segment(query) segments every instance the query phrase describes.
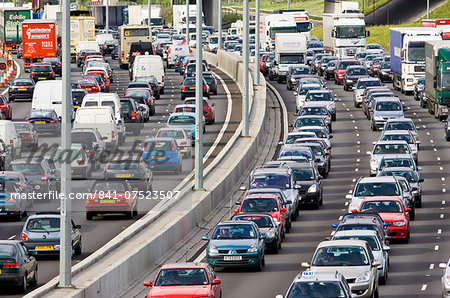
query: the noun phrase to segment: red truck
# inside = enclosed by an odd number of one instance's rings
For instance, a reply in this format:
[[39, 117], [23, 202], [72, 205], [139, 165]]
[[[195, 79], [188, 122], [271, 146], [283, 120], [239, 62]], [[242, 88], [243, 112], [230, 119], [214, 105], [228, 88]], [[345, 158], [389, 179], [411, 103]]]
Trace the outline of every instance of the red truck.
[[43, 58], [53, 57], [57, 56], [56, 27], [55, 21], [41, 20], [27, 20], [22, 23], [23, 58], [25, 65], [25, 71], [29, 71], [34, 63], [42, 61]]

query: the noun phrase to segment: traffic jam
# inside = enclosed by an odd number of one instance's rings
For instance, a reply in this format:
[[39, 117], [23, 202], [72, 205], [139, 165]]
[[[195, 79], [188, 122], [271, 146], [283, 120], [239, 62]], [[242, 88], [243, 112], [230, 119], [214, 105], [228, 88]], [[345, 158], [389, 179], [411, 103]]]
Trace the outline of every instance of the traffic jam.
[[[251, 21], [249, 33], [245, 33], [243, 21], [235, 21], [227, 31], [203, 24], [203, 35], [197, 39], [194, 27], [186, 26], [183, 5], [173, 5], [174, 16], [181, 19], [170, 28], [161, 25], [129, 24], [113, 26], [108, 30], [98, 29], [97, 19], [87, 12], [72, 13], [70, 19], [83, 34], [71, 36], [72, 97], [71, 114], [71, 148], [67, 153], [53, 137], [60, 137], [62, 129], [63, 71], [56, 20], [32, 18], [31, 8], [10, 10], [28, 16], [17, 28], [20, 40], [2, 45], [16, 55], [16, 64], [23, 72], [11, 81], [0, 97], [1, 118], [0, 123], [0, 217], [5, 223], [18, 222], [22, 227], [16, 237], [0, 240], [0, 286], [16, 288], [22, 294], [44, 283], [38, 277], [38, 266], [60, 255], [60, 209], [40, 211], [36, 197], [51, 198], [61, 192], [61, 163], [70, 163], [72, 180], [86, 184], [87, 193], [80, 194], [84, 219], [88, 222], [134, 220], [142, 213], [139, 197], [154, 193], [156, 179], [186, 174], [192, 170], [187, 165], [193, 159], [196, 136], [196, 58], [192, 49], [243, 56], [243, 35], [249, 34], [250, 62], [259, 64], [259, 70], [269, 84], [288, 90], [283, 99], [293, 105], [295, 114], [289, 116], [289, 131], [277, 148], [276, 158], [254, 168], [239, 189], [239, 199], [230, 206], [233, 215], [215, 225], [202, 239], [205, 249], [200, 262], [167, 263], [160, 266], [152, 280], [143, 281], [147, 297], [227, 297], [222, 278], [236, 271], [267, 271], [266, 255], [281, 255], [293, 229], [302, 224], [302, 216], [326, 207], [327, 177], [334, 171], [333, 144], [341, 135], [335, 131], [338, 122], [344, 120], [340, 94], [347, 94], [370, 130], [378, 134], [370, 151], [364, 152], [371, 161], [359, 169], [362, 176], [355, 180], [350, 192], [341, 199], [346, 202], [339, 220], [330, 229], [330, 236], [317, 244], [309, 260], [290, 260], [298, 264], [298, 273], [288, 288], [278, 288], [276, 298], [317, 297], [379, 297], [379, 292], [389, 279], [391, 248], [397, 246], [406, 250], [414, 234], [410, 226], [427, 197], [422, 195], [424, 186], [420, 131], [421, 125], [413, 120], [404, 99], [398, 96], [398, 91], [410, 97], [442, 123], [443, 138], [450, 142], [449, 91], [450, 52], [447, 32], [439, 21], [422, 20], [421, 27], [390, 28], [390, 51], [375, 43], [366, 43], [367, 30], [357, 2], [342, 2], [341, 6], [323, 16], [323, 41], [310, 33], [313, 27], [307, 11], [282, 11], [262, 16], [260, 45], [256, 45], [256, 23]], [[224, 112], [216, 107], [220, 83], [213, 67], [202, 60], [203, 135], [216, 123], [216, 115]], [[154, 119], [162, 113], [157, 108], [175, 76], [179, 82], [171, 96], [179, 102], [167, 109], [159, 127]], [[72, 258], [83, 254], [83, 226], [72, 219]], [[449, 261], [438, 265], [444, 269], [442, 279], [442, 298], [450, 295], [450, 265]], [[220, 44], [218, 30], [222, 30]]]

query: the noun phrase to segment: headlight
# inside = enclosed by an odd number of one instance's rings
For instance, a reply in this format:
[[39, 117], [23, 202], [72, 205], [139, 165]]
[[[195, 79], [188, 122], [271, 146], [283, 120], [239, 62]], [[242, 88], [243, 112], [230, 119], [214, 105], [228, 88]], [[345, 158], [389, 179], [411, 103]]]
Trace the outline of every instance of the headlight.
[[295, 82], [297, 81], [293, 78], [291, 78], [292, 83], [293, 82]]
[[442, 112], [448, 113], [446, 112], [448, 112], [448, 108], [442, 108]]
[[412, 82], [415, 81], [411, 78], [408, 78], [407, 81], [408, 82]]
[[213, 245], [210, 245], [209, 248], [209, 253], [219, 253], [218, 249]]
[[317, 191], [317, 187], [316, 184], [314, 184], [310, 186], [308, 190], [308, 193], [315, 193]]
[[258, 250], [258, 248], [256, 244], [254, 244], [250, 246], [247, 251], [248, 253], [257, 252]]
[[347, 79], [347, 81], [346, 79], [347, 83], [353, 83], [353, 80]]
[[374, 119], [374, 120], [379, 121], [383, 121], [383, 117], [379, 116], [375, 116]]
[[370, 273], [371, 272], [367, 271], [361, 274], [356, 278], [355, 283], [359, 283], [368, 282], [370, 278]]
[[266, 235], [267, 238], [274, 238], [275, 237], [275, 233], [274, 230], [269, 230]]
[[397, 222], [393, 222], [393, 226], [402, 227], [400, 226], [405, 226], [406, 224], [406, 222], [404, 221], [395, 221]]

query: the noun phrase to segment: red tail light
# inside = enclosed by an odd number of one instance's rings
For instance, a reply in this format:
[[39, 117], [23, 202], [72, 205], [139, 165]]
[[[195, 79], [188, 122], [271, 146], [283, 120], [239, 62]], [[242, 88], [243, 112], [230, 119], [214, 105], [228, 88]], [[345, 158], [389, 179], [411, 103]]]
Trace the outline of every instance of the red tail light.
[[19, 268], [19, 264], [18, 263], [14, 263], [12, 262], [10, 263], [4, 263], [3, 266], [4, 270], [6, 268], [12, 268], [17, 269]]
[[184, 92], [186, 89], [186, 88], [183, 84], [182, 89]]
[[[22, 137], [22, 140], [28, 140], [32, 139], [32, 135], [29, 135]], [[28, 120], [27, 120], [28, 122], [30, 121]]]
[[188, 142], [184, 141], [179, 144], [185, 146], [188, 144], [186, 143]]
[[55, 123], [55, 120], [51, 119], [53, 120], [50, 120], [50, 123]]
[[31, 75], [34, 76], [35, 74], [35, 72], [32, 72]]
[[111, 138], [114, 139], [115, 138], [115, 134], [113, 130], [111, 133]]
[[30, 120], [26, 120], [26, 122], [30, 122]]
[[10, 140], [10, 147], [13, 148], [14, 147], [14, 143], [13, 140]]
[[41, 181], [46, 182], [44, 181], [48, 181], [47, 180], [46, 174], [42, 174], [41, 179]]
[[50, 72], [49, 75], [53, 75], [53, 72]]
[[139, 168], [142, 169], [143, 169], [143, 165], [141, 164], [139, 164]]
[[104, 168], [107, 170], [109, 169], [109, 165], [111, 164], [106, 164], [108, 165]]
[[205, 84], [203, 87], [203, 90], [207, 90], [207, 88]]
[[146, 102], [151, 104], [152, 102], [152, 101], [149, 97], [149, 100], [148, 98]]
[[21, 233], [20, 240], [24, 241], [28, 241], [28, 237], [25, 233]]
[[135, 111], [131, 111], [131, 120], [136, 120], [136, 115]]
[[162, 82], [166, 81], [165, 80], [165, 77], [163, 75], [162, 77]]

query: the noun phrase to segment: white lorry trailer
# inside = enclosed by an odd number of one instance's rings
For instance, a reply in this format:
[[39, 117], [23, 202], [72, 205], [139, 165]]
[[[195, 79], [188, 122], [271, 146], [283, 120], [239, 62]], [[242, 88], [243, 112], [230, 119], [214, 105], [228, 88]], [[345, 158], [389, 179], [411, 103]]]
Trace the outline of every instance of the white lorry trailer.
[[275, 47], [275, 35], [278, 33], [297, 33], [297, 25], [292, 15], [280, 14], [274, 14], [270, 15], [262, 16], [264, 28], [263, 31], [263, 35], [261, 38], [261, 47], [268, 51], [272, 51]]
[[293, 65], [305, 64], [306, 53], [307, 49], [307, 39], [305, 35], [301, 33], [277, 33], [275, 37], [275, 50], [276, 72], [276, 78], [279, 84], [286, 80], [286, 76], [289, 70], [289, 67]]

